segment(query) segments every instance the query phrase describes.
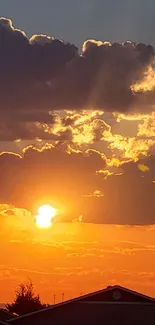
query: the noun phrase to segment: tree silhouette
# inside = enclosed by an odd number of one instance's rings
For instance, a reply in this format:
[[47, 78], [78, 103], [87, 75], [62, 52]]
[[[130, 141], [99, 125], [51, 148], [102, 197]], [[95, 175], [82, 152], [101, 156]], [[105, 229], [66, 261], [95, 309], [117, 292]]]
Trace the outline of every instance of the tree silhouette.
[[46, 305], [41, 303], [39, 295], [35, 295], [33, 285], [31, 281], [28, 281], [28, 282], [20, 284], [18, 288], [15, 292], [16, 295], [15, 296], [14, 302], [11, 304], [7, 304], [6, 307], [9, 312], [18, 314], [19, 316], [22, 315], [32, 312], [37, 311], [41, 309], [46, 307]]

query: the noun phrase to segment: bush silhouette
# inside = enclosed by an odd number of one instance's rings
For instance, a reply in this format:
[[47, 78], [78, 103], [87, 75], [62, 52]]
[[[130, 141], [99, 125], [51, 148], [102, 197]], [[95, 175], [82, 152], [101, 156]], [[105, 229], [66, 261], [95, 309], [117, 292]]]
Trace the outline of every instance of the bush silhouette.
[[39, 295], [35, 295], [33, 285], [31, 281], [28, 281], [28, 282], [24, 284], [25, 283], [20, 284], [18, 288], [15, 293], [16, 294], [14, 302], [11, 304], [7, 304], [6, 307], [9, 312], [14, 313], [20, 316], [25, 314], [40, 310], [41, 309], [46, 307], [46, 305], [41, 303]]

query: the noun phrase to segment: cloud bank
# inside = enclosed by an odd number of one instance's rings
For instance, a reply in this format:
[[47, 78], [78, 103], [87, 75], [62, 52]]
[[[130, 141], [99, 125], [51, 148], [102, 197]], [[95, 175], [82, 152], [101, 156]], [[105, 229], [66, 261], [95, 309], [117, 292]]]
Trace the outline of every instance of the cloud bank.
[[37, 137], [48, 138], [48, 134], [41, 134], [36, 126], [36, 122], [52, 124], [55, 122], [51, 112], [64, 109], [71, 110], [91, 109], [92, 110], [96, 109], [113, 112], [121, 112], [125, 113], [134, 112], [148, 112], [152, 111], [154, 106], [155, 86], [155, 82], [153, 66], [154, 62], [154, 49], [151, 45], [139, 44], [129, 42], [121, 43], [112, 43], [103, 41], [87, 40], [82, 46], [81, 51], [74, 45], [62, 41], [46, 35], [33, 35], [29, 40], [23, 31], [14, 28], [11, 20], [4, 18], [0, 18], [0, 51], [1, 55], [0, 64], [0, 84], [1, 94], [0, 98], [1, 130], [1, 139], [6, 141], [6, 133], [8, 133], [8, 140], [20, 137], [21, 138], [31, 139]]
[[34, 211], [35, 205], [37, 206], [45, 202], [55, 204], [58, 209], [62, 208], [61, 214], [58, 218], [58, 221], [71, 221], [82, 215], [83, 222], [122, 224], [155, 224], [155, 203], [154, 199], [155, 191], [155, 160], [154, 156], [146, 157], [133, 162], [120, 163], [120, 167], [110, 168], [109, 163], [105, 155], [95, 150], [90, 149], [86, 151], [76, 151], [66, 144], [58, 144], [54, 146], [48, 145], [40, 149], [31, 146], [25, 149], [23, 157], [9, 153], [1, 153], [0, 158], [0, 172], [1, 186], [0, 203], [7, 203]]
[[[80, 215], [82, 222], [132, 224], [155, 224], [155, 206], [154, 202], [155, 188], [154, 149], [154, 103], [155, 85], [154, 62], [154, 48], [150, 45], [127, 42], [121, 44], [102, 41], [88, 40], [82, 45], [81, 52], [76, 46], [46, 35], [33, 35], [29, 40], [23, 31], [14, 28], [10, 19], [0, 18], [0, 92], [0, 146], [4, 142], [9, 141], [19, 154], [11, 152], [0, 152], [0, 178], [1, 184], [0, 203], [12, 204], [17, 207], [27, 209], [33, 212], [37, 206], [48, 201], [62, 211], [58, 219], [62, 221], [68, 221], [79, 220]], [[26, 141], [16, 142], [11, 142], [18, 139]]]

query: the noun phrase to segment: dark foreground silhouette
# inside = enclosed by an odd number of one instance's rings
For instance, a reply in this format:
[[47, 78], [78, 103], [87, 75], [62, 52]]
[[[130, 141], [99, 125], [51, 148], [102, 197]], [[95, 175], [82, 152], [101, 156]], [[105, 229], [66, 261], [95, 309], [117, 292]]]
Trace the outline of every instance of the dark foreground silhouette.
[[15, 293], [15, 298], [12, 304], [6, 304], [6, 308], [10, 313], [14, 313], [20, 316], [25, 314], [40, 310], [41, 309], [46, 307], [48, 305], [41, 303], [41, 302], [39, 294], [35, 296], [33, 284], [31, 281], [28, 281], [28, 282], [20, 284], [18, 288]]

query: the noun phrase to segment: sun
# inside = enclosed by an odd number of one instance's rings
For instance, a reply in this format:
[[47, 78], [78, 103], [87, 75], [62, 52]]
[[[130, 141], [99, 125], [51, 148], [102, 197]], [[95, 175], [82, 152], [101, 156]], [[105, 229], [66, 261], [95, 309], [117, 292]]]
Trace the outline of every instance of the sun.
[[37, 226], [40, 228], [49, 228], [52, 224], [52, 219], [55, 217], [56, 213], [56, 209], [53, 207], [49, 205], [45, 205], [41, 206], [38, 210], [38, 214], [35, 218]]

